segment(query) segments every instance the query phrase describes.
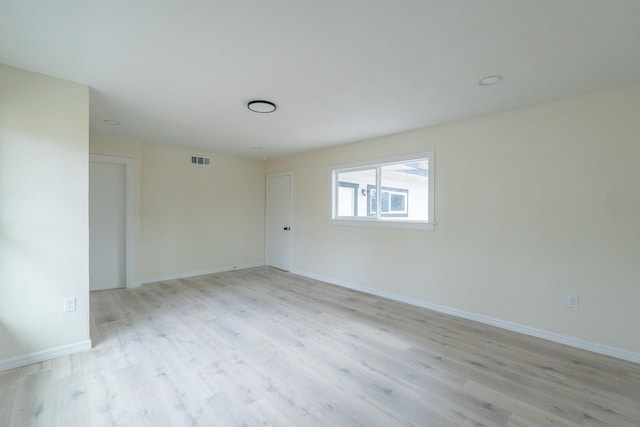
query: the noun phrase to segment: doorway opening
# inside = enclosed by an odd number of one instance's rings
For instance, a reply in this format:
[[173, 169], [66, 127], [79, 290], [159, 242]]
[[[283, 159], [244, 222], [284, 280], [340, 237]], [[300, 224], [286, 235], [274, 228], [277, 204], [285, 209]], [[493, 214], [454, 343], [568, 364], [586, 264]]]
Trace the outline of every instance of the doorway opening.
[[118, 157], [97, 155], [90, 155], [89, 170], [89, 255], [90, 287], [91, 291], [134, 286], [133, 279], [133, 188], [132, 159]]

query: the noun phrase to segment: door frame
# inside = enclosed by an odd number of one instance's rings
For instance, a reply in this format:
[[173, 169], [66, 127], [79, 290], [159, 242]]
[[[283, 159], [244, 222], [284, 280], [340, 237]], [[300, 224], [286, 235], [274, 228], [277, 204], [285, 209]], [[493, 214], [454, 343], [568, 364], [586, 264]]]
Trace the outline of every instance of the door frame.
[[265, 265], [269, 267], [269, 258], [268, 254], [269, 244], [269, 187], [268, 188], [270, 179], [285, 176], [289, 176], [289, 218], [290, 236], [288, 256], [289, 262], [289, 271], [292, 271], [293, 253], [293, 233], [294, 229], [293, 222], [293, 175], [294, 175], [292, 171], [267, 174], [265, 182], [265, 242], [264, 253]]
[[133, 274], [134, 268], [134, 259], [133, 254], [134, 242], [133, 238], [134, 234], [133, 190], [133, 159], [121, 157], [101, 155], [90, 154], [89, 159], [90, 163], [100, 163], [107, 164], [124, 165], [125, 181], [125, 273], [125, 287], [130, 288], [135, 287]]

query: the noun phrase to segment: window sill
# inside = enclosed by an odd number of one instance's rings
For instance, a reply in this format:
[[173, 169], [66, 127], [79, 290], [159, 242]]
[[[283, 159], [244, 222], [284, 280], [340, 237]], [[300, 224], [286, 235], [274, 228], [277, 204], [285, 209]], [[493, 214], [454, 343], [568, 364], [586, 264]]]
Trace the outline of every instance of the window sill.
[[351, 219], [342, 218], [338, 219], [330, 219], [329, 223], [333, 225], [346, 226], [354, 226], [386, 228], [401, 229], [407, 229], [431, 231], [435, 231], [435, 224], [431, 223], [415, 221], [391, 221], [379, 220], [357, 219]]

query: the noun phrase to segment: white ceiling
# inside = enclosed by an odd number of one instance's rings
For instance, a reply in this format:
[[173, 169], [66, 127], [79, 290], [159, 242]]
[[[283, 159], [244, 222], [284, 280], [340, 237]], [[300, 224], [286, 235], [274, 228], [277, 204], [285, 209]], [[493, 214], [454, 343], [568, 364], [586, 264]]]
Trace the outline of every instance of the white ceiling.
[[[640, 0], [192, 0], [0, 0], [0, 62], [91, 86], [91, 131], [157, 143], [259, 158], [277, 156], [380, 136], [640, 81]], [[246, 103], [253, 99], [267, 99], [279, 105], [275, 114], [256, 114], [247, 110]], [[505, 77], [500, 85], [485, 87], [477, 85], [478, 79], [495, 73]], [[121, 121], [120, 127], [104, 124], [107, 119]]]

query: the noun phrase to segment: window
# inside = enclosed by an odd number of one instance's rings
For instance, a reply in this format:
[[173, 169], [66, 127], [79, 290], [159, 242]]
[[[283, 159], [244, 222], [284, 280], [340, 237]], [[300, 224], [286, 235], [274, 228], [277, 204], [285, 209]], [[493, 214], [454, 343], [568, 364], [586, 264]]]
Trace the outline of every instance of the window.
[[[381, 187], [381, 197], [380, 201], [381, 217], [408, 217], [407, 198], [408, 200], [408, 189], [402, 189], [386, 187]], [[368, 203], [368, 216], [373, 217], [377, 211], [377, 199], [375, 186], [371, 185], [367, 185]]]
[[332, 208], [332, 223], [349, 224], [416, 228], [432, 230], [434, 228], [433, 151], [414, 155], [366, 163], [348, 165], [332, 168], [333, 197]]

